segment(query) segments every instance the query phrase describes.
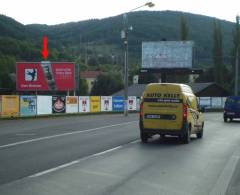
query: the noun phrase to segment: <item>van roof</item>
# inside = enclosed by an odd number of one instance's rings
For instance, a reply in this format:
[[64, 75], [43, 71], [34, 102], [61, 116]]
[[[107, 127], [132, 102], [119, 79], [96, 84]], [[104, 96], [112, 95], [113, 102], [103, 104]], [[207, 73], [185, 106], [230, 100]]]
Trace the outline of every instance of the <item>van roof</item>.
[[240, 99], [240, 96], [229, 96], [226, 98], [236, 99]]
[[187, 84], [175, 83], [151, 83], [147, 85], [146, 88], [147, 89], [151, 89], [157, 86], [161, 87], [162, 86], [166, 86], [173, 87], [177, 89], [183, 91], [181, 92], [192, 93], [193, 95], [193, 92], [190, 86], [186, 85]]

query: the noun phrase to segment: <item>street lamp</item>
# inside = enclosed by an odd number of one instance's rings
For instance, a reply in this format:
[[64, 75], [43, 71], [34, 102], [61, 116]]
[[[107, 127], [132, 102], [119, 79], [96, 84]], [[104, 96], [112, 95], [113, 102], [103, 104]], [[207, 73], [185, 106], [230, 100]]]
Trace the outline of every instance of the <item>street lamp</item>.
[[[123, 39], [124, 47], [124, 116], [128, 116], [128, 32], [132, 30], [132, 29], [131, 25], [129, 28], [128, 23], [127, 13], [124, 13], [123, 16], [123, 29], [121, 32], [121, 38]], [[154, 7], [154, 5], [152, 2], [148, 2], [143, 5], [140, 6], [133, 9], [128, 12], [129, 13], [138, 9], [146, 6], [152, 8], [150, 7]]]
[[234, 95], [237, 96], [238, 94], [239, 89], [238, 84], [238, 74], [239, 70], [238, 72], [239, 68], [238, 69], [239, 65], [239, 48], [240, 40], [238, 39], [240, 39], [239, 35], [240, 37], [239, 26], [240, 17], [237, 14], [236, 19], [237, 26], [236, 33], [236, 41], [237, 41], [236, 45], [237, 43], [236, 48], [236, 57], [235, 61], [236, 59], [235, 64], [235, 84]]

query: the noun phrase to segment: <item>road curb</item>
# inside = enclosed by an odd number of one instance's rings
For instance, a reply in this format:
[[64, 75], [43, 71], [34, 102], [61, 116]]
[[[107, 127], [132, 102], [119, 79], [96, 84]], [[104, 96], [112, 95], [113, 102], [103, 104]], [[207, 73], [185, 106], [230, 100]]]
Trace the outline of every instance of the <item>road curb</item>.
[[233, 176], [235, 170], [238, 164], [240, 157], [240, 156], [234, 154], [228, 161], [221, 174], [218, 179], [216, 183], [209, 194], [210, 195], [225, 195], [227, 191], [229, 185]]

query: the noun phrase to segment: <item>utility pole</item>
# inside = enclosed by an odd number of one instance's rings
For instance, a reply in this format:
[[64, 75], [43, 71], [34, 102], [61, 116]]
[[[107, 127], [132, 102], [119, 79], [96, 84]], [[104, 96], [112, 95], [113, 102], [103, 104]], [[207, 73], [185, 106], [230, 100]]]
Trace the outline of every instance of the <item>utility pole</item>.
[[238, 69], [239, 63], [239, 59], [238, 61], [239, 57], [239, 46], [237, 46], [236, 53], [235, 68], [235, 86], [234, 95], [237, 96], [238, 96], [238, 89], [239, 91], [238, 84], [238, 77], [239, 67]]
[[[132, 30], [132, 27], [130, 26], [128, 26], [128, 22], [127, 13], [124, 13], [123, 16], [123, 29], [121, 32], [121, 38], [123, 39], [124, 45], [124, 116], [128, 116], [128, 34], [129, 30]], [[146, 6], [152, 8], [150, 7], [154, 7], [154, 5], [152, 2], [148, 2], [143, 5], [140, 6], [133, 9], [128, 12], [129, 13], [138, 9]]]
[[238, 96], [239, 87], [238, 86], [238, 82], [239, 66], [239, 50], [240, 36], [239, 23], [240, 19], [238, 15], [236, 17], [236, 26], [237, 24], [236, 29], [236, 53], [235, 68], [235, 84], [234, 95], [237, 96]]

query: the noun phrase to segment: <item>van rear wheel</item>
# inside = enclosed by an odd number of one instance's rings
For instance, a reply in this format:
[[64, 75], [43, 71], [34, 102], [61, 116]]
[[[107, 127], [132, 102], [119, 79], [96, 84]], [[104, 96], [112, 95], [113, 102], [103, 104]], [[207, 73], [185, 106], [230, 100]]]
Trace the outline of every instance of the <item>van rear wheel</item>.
[[200, 131], [195, 135], [197, 135], [197, 139], [198, 137], [199, 139], [203, 137], [203, 131], [204, 123], [203, 123]]
[[141, 140], [143, 143], [147, 143], [148, 139], [148, 135], [145, 133], [141, 132], [140, 135]]
[[202, 130], [196, 134], [198, 139], [202, 138], [203, 136], [203, 130]]
[[227, 120], [227, 117], [224, 117], [224, 122], [227, 122], [228, 118]]
[[185, 132], [182, 138], [183, 143], [185, 144], [189, 144], [190, 142], [190, 134], [191, 130], [188, 125], [186, 125], [185, 130]]
[[143, 132], [144, 130], [143, 124], [142, 120], [139, 121], [140, 135], [141, 140], [143, 143], [147, 143], [149, 135], [148, 137], [148, 134]]

